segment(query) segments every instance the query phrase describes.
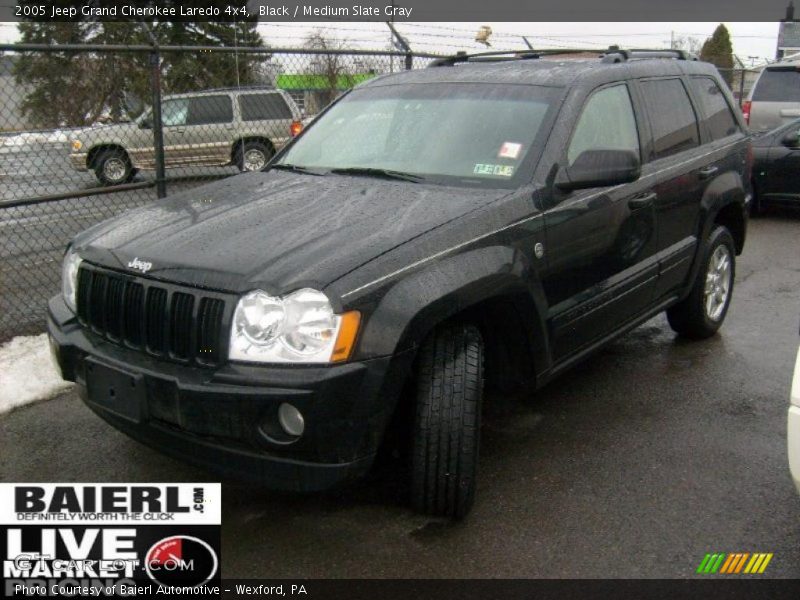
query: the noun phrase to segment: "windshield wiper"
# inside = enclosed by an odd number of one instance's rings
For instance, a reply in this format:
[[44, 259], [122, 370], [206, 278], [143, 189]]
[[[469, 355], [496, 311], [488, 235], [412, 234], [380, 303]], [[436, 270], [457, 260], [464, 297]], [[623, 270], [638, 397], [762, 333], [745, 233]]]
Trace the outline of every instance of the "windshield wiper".
[[330, 170], [331, 173], [338, 174], [358, 175], [379, 177], [383, 178], [407, 181], [417, 183], [425, 180], [422, 176], [410, 173], [386, 169], [366, 167], [347, 167], [345, 168], [335, 168]]
[[284, 163], [276, 163], [270, 167], [270, 170], [275, 169], [286, 170], [298, 173], [313, 175], [317, 176], [321, 176], [325, 175], [325, 172], [320, 171], [297, 165]]

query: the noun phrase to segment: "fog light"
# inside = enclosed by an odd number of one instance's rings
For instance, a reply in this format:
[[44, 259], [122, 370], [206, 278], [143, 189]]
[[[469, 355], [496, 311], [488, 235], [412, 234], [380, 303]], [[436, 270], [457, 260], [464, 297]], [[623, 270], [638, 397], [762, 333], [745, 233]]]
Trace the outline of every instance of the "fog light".
[[305, 425], [303, 416], [297, 408], [290, 404], [286, 403], [282, 403], [279, 407], [278, 412], [278, 419], [281, 426], [286, 433], [292, 436], [298, 437], [303, 434]]

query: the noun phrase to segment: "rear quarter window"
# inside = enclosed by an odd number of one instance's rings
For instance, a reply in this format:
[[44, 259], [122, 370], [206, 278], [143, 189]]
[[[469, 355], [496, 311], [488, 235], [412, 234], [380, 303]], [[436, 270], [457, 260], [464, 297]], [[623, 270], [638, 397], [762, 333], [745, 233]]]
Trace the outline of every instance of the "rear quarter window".
[[699, 101], [706, 125], [713, 140], [721, 139], [739, 132], [739, 126], [727, 101], [722, 90], [711, 77], [691, 77], [690, 82], [696, 97]]
[[266, 94], [249, 94], [239, 96], [240, 109], [243, 121], [275, 120], [276, 119], [292, 119], [293, 115], [291, 110], [283, 96], [275, 93], [270, 93]]
[[752, 101], [787, 102], [800, 102], [800, 72], [795, 68], [787, 69], [768, 69], [764, 70], [758, 80], [752, 96]]
[[655, 158], [663, 158], [699, 145], [699, 130], [696, 116], [685, 87], [680, 79], [664, 79], [639, 81], [652, 132]]

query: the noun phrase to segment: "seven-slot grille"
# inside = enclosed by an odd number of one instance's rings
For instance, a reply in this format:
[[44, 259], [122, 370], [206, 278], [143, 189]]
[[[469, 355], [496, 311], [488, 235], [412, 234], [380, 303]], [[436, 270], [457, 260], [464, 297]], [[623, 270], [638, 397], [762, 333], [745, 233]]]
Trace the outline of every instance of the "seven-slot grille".
[[195, 362], [208, 366], [220, 364], [223, 348], [222, 325], [225, 302], [222, 298], [202, 294], [199, 290], [184, 288], [177, 289], [173, 286], [98, 269], [84, 263], [79, 269], [77, 297], [78, 317], [82, 324], [113, 342], [182, 362]]

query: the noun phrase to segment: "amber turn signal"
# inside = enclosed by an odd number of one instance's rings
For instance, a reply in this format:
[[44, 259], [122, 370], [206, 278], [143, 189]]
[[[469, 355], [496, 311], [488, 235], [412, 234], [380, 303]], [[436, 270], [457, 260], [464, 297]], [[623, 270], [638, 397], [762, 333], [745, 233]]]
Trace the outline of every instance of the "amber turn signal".
[[355, 344], [356, 339], [360, 323], [360, 312], [356, 311], [351, 311], [341, 315], [341, 322], [338, 334], [331, 357], [333, 363], [346, 361], [350, 357]]

